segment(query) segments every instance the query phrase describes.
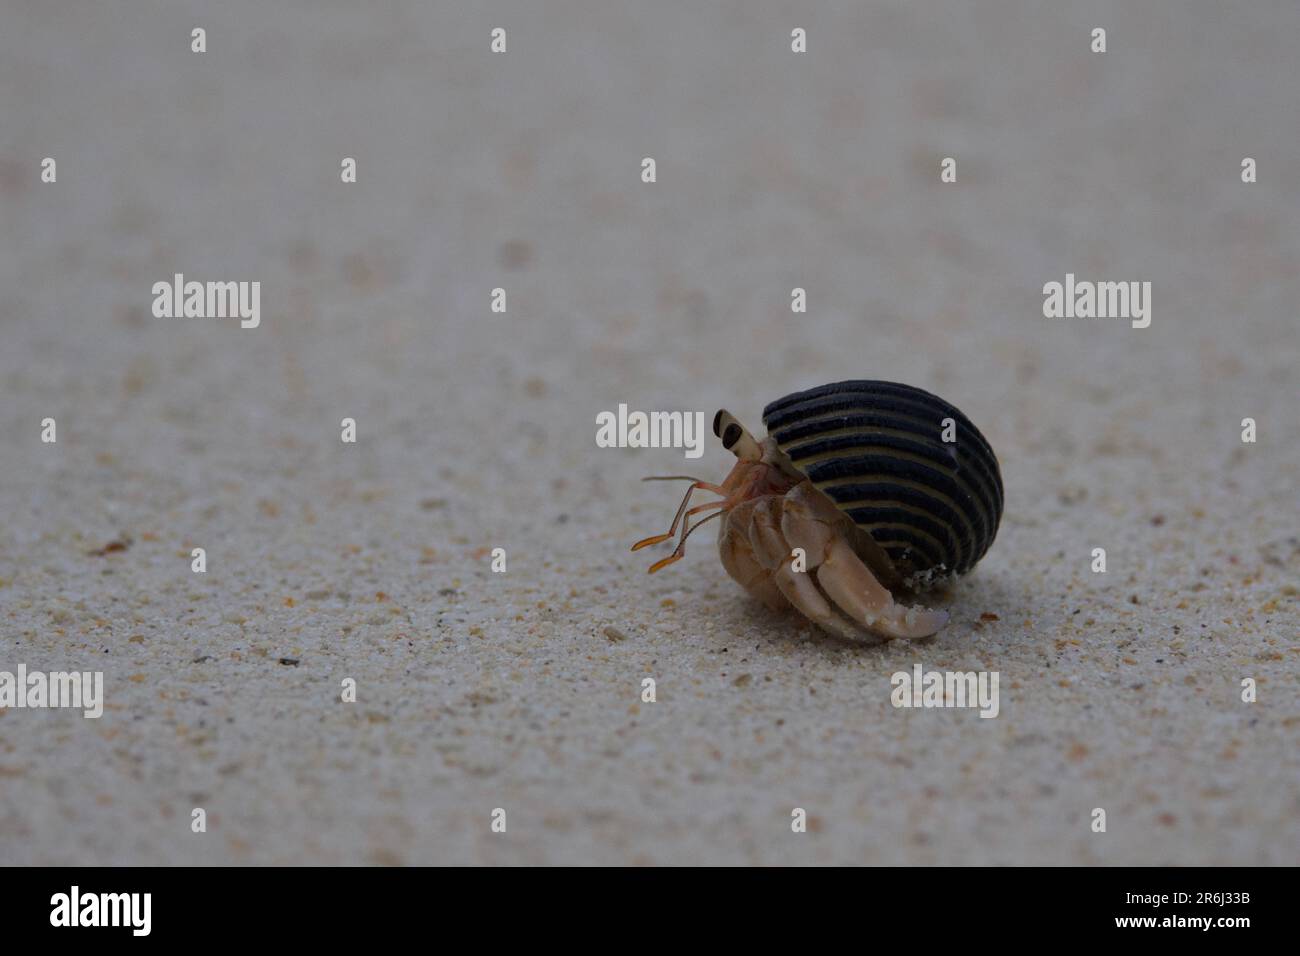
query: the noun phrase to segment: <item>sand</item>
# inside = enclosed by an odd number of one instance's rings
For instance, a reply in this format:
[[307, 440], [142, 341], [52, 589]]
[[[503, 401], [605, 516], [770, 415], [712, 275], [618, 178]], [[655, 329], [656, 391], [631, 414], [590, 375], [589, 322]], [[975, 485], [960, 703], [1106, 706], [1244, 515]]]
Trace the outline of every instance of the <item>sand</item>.
[[[1300, 149], [1295, 4], [1022, 4], [549, 3], [234, 4], [9, 4], [0, 42], [0, 669], [103, 671], [104, 716], [62, 710], [0, 709], [0, 862], [7, 864], [933, 864], [1295, 864], [1300, 843], [1297, 335], [1300, 230], [1293, 166]], [[637, 481], [644, 474], [725, 475], [731, 457], [712, 440], [698, 461], [675, 449], [597, 448], [596, 415], [608, 409], [731, 411], [760, 432], [762, 405], [791, 391], [849, 377], [901, 380], [939, 393], [971, 416], [1000, 455], [1007, 507], [993, 550], [943, 597], [953, 623], [929, 641], [858, 647], [764, 610], [725, 575], [706, 530], [681, 562], [650, 578], [630, 542], [666, 528], [680, 488]], [[916, 666], [1000, 674], [1000, 713], [893, 707], [890, 675]], [[1152, 282], [1151, 320], [1044, 318], [1042, 288], [1066, 278]], [[151, 286], [186, 278], [261, 282], [261, 320], [153, 317]], [[1092, 27], [1108, 28], [1108, 52], [1089, 52]], [[809, 53], [790, 52], [793, 27], [808, 29]], [[791, 288], [807, 289], [808, 313], [791, 314]], [[507, 53], [488, 52], [495, 26], [507, 28]], [[190, 52], [192, 27], [207, 29], [207, 53]], [[1241, 182], [1242, 157], [1257, 159], [1258, 183]], [[342, 158], [357, 159], [358, 182], [340, 182]], [[40, 182], [45, 156], [57, 159], [57, 183]], [[657, 182], [641, 183], [642, 158], [656, 159]], [[507, 312], [490, 311], [492, 289], [507, 290]], [[42, 419], [57, 420], [57, 442], [41, 442]], [[950, 155], [958, 182], [938, 181]]]

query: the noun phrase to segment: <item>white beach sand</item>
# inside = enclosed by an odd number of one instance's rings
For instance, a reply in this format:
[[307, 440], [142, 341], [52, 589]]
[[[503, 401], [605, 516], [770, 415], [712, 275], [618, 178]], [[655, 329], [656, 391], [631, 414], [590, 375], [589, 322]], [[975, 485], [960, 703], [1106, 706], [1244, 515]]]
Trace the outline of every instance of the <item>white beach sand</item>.
[[[1300, 111], [1295, 3], [887, 3], [548, 3], [5, 3], [0, 31], [0, 669], [103, 670], [107, 703], [99, 721], [65, 710], [0, 709], [0, 864], [687, 863], [1296, 863], [1300, 844], [1300, 425], [1297, 421]], [[683, 561], [651, 578], [630, 542], [666, 528], [681, 489], [638, 478], [685, 471], [720, 480], [731, 459], [711, 438], [705, 455], [595, 447], [595, 415], [605, 409], [729, 409], [760, 432], [762, 405], [791, 391], [845, 378], [887, 378], [933, 390], [966, 411], [999, 452], [1007, 510], [991, 553], [945, 596], [954, 620], [933, 640], [858, 648], [767, 612], [728, 580], [704, 531]], [[1000, 714], [893, 708], [889, 677], [914, 666], [1000, 673]], [[173, 277], [261, 281], [261, 323], [152, 317], [152, 284]], [[1152, 322], [1043, 318], [1042, 286], [1066, 277], [1152, 282]], [[1108, 53], [1088, 52], [1092, 27], [1108, 28]], [[488, 53], [494, 26], [508, 29], [508, 53]], [[808, 29], [809, 53], [789, 52], [794, 26]], [[359, 182], [340, 183], [342, 157], [358, 159]], [[938, 182], [942, 157], [957, 158], [957, 183]], [[808, 289], [808, 314], [790, 314], [794, 286]], [[488, 311], [494, 287], [508, 289], [508, 313]], [[191, 27], [206, 27], [208, 52], [190, 52]], [[809, 833], [791, 833], [793, 807], [807, 809]], [[1259, 182], [1240, 182], [1244, 156], [1258, 160]], [[355, 446], [339, 441], [342, 418], [359, 423]], [[57, 184], [39, 181], [44, 156], [57, 159]], [[1107, 549], [1108, 573], [1090, 572], [1093, 548]], [[657, 159], [657, 183], [639, 182], [645, 156]], [[640, 703], [642, 678], [655, 678], [658, 702]], [[57, 419], [57, 444], [39, 441], [45, 417]], [[190, 572], [193, 547], [207, 550], [207, 573]], [[489, 571], [494, 547], [507, 550], [507, 573]], [[1258, 442], [1241, 443], [1244, 417], [1257, 420]], [[190, 832], [193, 808], [207, 811], [207, 833]], [[507, 833], [489, 831], [496, 807], [508, 811]], [[339, 701], [344, 678], [357, 681], [357, 703]], [[1091, 832], [1092, 809], [1106, 809], [1107, 833]]]

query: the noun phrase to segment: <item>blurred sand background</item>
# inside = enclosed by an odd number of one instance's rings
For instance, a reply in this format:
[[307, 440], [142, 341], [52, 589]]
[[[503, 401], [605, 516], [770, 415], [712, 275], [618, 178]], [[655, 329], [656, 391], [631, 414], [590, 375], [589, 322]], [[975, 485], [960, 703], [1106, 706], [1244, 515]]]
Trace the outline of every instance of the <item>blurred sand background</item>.
[[[1298, 285], [1300, 281], [1300, 10], [1293, 2], [599, 3], [60, 3], [2, 0], [0, 36], [0, 668], [104, 670], [107, 706], [98, 722], [68, 711], [0, 710], [0, 863], [1103, 863], [1296, 863], [1300, 837]], [[685, 561], [651, 578], [629, 543], [665, 527], [681, 489], [637, 480], [660, 472], [724, 476], [731, 458], [711, 440], [705, 457], [595, 447], [595, 414], [606, 409], [730, 409], [758, 430], [763, 403], [800, 388], [852, 377], [900, 380], [938, 392], [969, 414], [1001, 456], [1007, 511], [993, 551], [948, 597], [954, 622], [932, 641], [861, 649], [765, 612], [726, 577], [703, 531]], [[1001, 672], [1001, 714], [892, 708], [889, 675], [915, 665]], [[1066, 276], [1153, 282], [1153, 324], [1043, 318], [1042, 285]], [[152, 283], [187, 278], [262, 282], [262, 324], [152, 317]], [[790, 314], [791, 287], [808, 289], [809, 314]], [[1107, 27], [1109, 53], [1088, 52], [1092, 27]], [[938, 183], [942, 157], [957, 158], [958, 183]], [[810, 53], [789, 52], [793, 27], [808, 29]], [[343, 156], [359, 160], [355, 186], [338, 181]], [[1259, 183], [1240, 182], [1241, 157], [1258, 159]], [[495, 26], [509, 31], [506, 55], [487, 52]], [[810, 832], [791, 834], [791, 808], [809, 811]], [[358, 444], [339, 442], [341, 418], [358, 420]], [[487, 310], [495, 286], [508, 289], [508, 314]], [[190, 573], [190, 548], [207, 549], [208, 573]], [[42, 157], [57, 158], [58, 183], [39, 182]], [[1092, 548], [1108, 549], [1108, 574], [1090, 573]], [[191, 27], [207, 29], [208, 53], [190, 53]], [[507, 549], [508, 573], [489, 572], [492, 547]], [[58, 444], [39, 442], [44, 417], [58, 419]], [[658, 183], [639, 182], [643, 156], [657, 159]], [[1241, 678], [1258, 680], [1259, 702], [1240, 702]], [[1091, 808], [1107, 809], [1108, 833], [1089, 831]], [[658, 703], [639, 703], [644, 676], [657, 679]], [[191, 808], [207, 810], [208, 833], [190, 833]], [[508, 833], [488, 831], [494, 807], [508, 810]], [[358, 681], [358, 703], [338, 701], [343, 678]], [[1258, 444], [1239, 441], [1245, 416], [1258, 421]]]

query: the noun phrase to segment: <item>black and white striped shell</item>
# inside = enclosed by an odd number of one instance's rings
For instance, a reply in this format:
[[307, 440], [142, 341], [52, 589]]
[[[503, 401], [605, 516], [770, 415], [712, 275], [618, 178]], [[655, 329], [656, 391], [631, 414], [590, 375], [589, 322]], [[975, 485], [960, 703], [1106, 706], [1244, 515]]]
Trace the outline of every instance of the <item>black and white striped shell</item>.
[[[902, 578], [930, 580], [968, 571], [986, 552], [996, 536], [1003, 505], [1003, 488], [998, 461], [986, 439], [962, 412], [944, 400], [914, 386], [865, 380], [834, 383], [789, 395], [766, 406], [762, 417], [771, 437], [796, 470], [826, 495], [884, 550]], [[944, 442], [945, 419], [952, 419], [956, 441]]]

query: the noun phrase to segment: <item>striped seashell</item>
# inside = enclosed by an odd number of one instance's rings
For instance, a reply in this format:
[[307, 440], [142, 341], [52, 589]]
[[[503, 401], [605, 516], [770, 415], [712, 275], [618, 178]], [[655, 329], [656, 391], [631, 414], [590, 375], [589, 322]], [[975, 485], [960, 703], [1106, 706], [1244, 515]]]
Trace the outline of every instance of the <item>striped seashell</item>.
[[[962, 412], [941, 398], [910, 385], [864, 380], [830, 384], [789, 395], [766, 406], [762, 417], [770, 436], [793, 467], [840, 508], [887, 553], [902, 578], [927, 581], [968, 571], [986, 552], [996, 536], [1003, 505], [1003, 488], [998, 461], [986, 439]], [[943, 442], [944, 418], [955, 423], [955, 442]]]

